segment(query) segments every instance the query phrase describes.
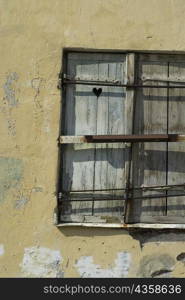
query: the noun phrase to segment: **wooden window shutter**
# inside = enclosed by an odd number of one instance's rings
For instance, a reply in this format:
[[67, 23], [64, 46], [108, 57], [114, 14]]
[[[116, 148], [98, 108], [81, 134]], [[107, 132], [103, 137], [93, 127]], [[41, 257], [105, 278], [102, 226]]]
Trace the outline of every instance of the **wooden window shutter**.
[[[101, 143], [95, 144], [89, 143], [87, 144], [72, 144], [62, 145], [62, 158], [61, 162], [62, 168], [61, 185], [62, 209], [60, 221], [65, 222], [109, 222], [114, 223], [119, 222], [123, 222], [124, 206], [124, 194], [123, 189], [126, 183], [125, 168], [125, 160], [126, 156], [125, 147], [125, 143]], [[63, 135], [79, 136], [80, 135], [125, 134], [126, 130], [127, 115], [126, 102], [126, 88], [121, 87], [82, 85], [66, 85], [65, 97], [63, 105]], [[74, 79], [101, 81], [118, 82], [124, 84], [126, 83], [126, 56], [123, 54], [87, 53], [68, 53], [66, 71], [67, 75]]]
[[[143, 89], [138, 89], [135, 95], [134, 134], [184, 134], [185, 130], [185, 120], [184, 116], [185, 110], [185, 89], [173, 88], [147, 88]], [[131, 183], [132, 187], [140, 187], [168, 185], [179, 185], [185, 183], [185, 142], [178, 143], [174, 142], [170, 143], [154, 143], [137, 143], [133, 144], [132, 155], [132, 176]], [[185, 196], [177, 196], [184, 193], [184, 187], [178, 187], [171, 189], [170, 187], [166, 189], [161, 188], [153, 190], [147, 189], [133, 190], [129, 197], [133, 198], [129, 202], [129, 209], [127, 212], [127, 222], [158, 223], [185, 223]], [[137, 67], [137, 78], [136, 80], [138, 84], [164, 85], [165, 86], [185, 84], [185, 56], [181, 55], [165, 55], [143, 54], [139, 56]]]
[[[62, 139], [71, 139], [70, 143], [63, 142], [61, 153], [60, 201], [61, 207], [60, 222], [115, 223], [172, 223], [179, 224], [185, 222], [185, 174], [184, 170], [185, 160], [185, 142], [178, 143], [168, 139], [168, 135], [184, 135], [185, 131], [185, 88], [179, 88], [185, 85], [185, 55], [147, 54], [142, 54], [68, 53], [65, 71], [65, 76], [70, 79], [71, 84], [66, 84], [63, 100]], [[92, 143], [92, 140], [84, 143], [72, 143], [73, 139], [77, 140], [92, 135], [96, 137], [100, 135], [124, 135], [130, 138], [153, 135], [153, 140], [149, 142], [138, 142], [137, 138], [133, 143], [117, 142], [111, 143], [112, 139], [107, 142]], [[163, 136], [159, 141], [154, 140], [154, 135]]]

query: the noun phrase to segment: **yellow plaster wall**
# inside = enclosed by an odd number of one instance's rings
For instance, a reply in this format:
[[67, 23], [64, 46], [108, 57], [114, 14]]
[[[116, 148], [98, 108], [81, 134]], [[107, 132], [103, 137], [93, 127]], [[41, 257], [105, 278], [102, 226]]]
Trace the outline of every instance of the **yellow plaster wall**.
[[[57, 141], [59, 130], [60, 92], [57, 88], [58, 74], [61, 68], [62, 48], [67, 47], [74, 47], [98, 49], [116, 49], [185, 51], [185, 0], [179, 0], [30, 0], [0, 0], [0, 133], [0, 277], [50, 277], [72, 277], [109, 276], [115, 277], [158, 276], [185, 277], [185, 250], [184, 233], [151, 233], [146, 231], [142, 233], [130, 233], [125, 230], [119, 229], [64, 228], [59, 230], [53, 224], [53, 212], [56, 205], [57, 147]], [[161, 272], [164, 268], [168, 272]]]

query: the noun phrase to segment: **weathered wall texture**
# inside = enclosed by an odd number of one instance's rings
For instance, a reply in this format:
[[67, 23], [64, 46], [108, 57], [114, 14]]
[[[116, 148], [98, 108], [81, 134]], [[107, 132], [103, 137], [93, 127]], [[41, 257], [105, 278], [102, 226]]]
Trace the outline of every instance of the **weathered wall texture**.
[[105, 49], [169, 50], [185, 51], [185, 0], [179, 0], [31, 0], [0, 0], [0, 35], [1, 39], [0, 50], [1, 65], [0, 70], [0, 206], [0, 277], [104, 277], [155, 277], [160, 276], [185, 277], [185, 238], [183, 232], [163, 232], [153, 231], [131, 232], [121, 229], [64, 228], [59, 230], [53, 224], [53, 212], [56, 205], [57, 147], [57, 141], [59, 130], [60, 93], [57, 89], [57, 79], [61, 67], [62, 47], [75, 47]]

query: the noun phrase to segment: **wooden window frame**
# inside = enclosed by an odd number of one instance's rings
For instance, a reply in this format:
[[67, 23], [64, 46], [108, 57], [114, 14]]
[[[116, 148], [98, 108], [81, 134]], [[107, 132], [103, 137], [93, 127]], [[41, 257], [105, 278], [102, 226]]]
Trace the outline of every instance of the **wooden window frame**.
[[[125, 86], [127, 91], [126, 96], [127, 100], [127, 104], [126, 109], [129, 112], [125, 115], [129, 117], [128, 118], [126, 130], [126, 136], [121, 136], [117, 135], [111, 136], [71, 136], [59, 135], [59, 144], [81, 143], [96, 142], [126, 142], [128, 160], [125, 166], [126, 177], [128, 178], [128, 185], [129, 185], [130, 167], [131, 169], [132, 159], [130, 159], [130, 155], [132, 150], [132, 145], [133, 143], [149, 141], [152, 142], [156, 141], [173, 142], [185, 141], [185, 135], [170, 134], [162, 135], [133, 135], [133, 117], [130, 123], [130, 115], [134, 115], [134, 105], [135, 89], [139, 88], [142, 86], [135, 83], [135, 72], [136, 68], [135, 63], [135, 56], [138, 53], [144, 53], [141, 51], [127, 51], [125, 52], [121, 52], [121, 54], [125, 54], [127, 58], [127, 82]], [[91, 227], [126, 228], [143, 228], [166, 229], [168, 228], [173, 229], [185, 229], [185, 224], [171, 224], [153, 223], [149, 224], [145, 223], [139, 223], [129, 224], [127, 218], [127, 214], [130, 208], [130, 200], [126, 192], [126, 213], [125, 220], [124, 224], [115, 223], [93, 223], [89, 222], [85, 223], [84, 222], [62, 223], [59, 221], [59, 217], [60, 212], [55, 216], [55, 224], [60, 227], [61, 226], [78, 226]], [[59, 89], [63, 87], [69, 83], [67, 78], [63, 75], [62, 71], [59, 76]], [[67, 49], [67, 51], [64, 51], [63, 67], [64, 71], [66, 67], [66, 54], [73, 51], [78, 52], [82, 52], [82, 50]], [[60, 192], [59, 190], [58, 197], [58, 207], [60, 211], [61, 200]], [[108, 53], [105, 51], [89, 51], [87, 50], [83, 52], [94, 53], [94, 52], [101, 53]], [[65, 97], [65, 88], [62, 92], [62, 97]], [[113, 54], [118, 52], [111, 51], [109, 53]], [[78, 84], [78, 82], [71, 82], [71, 84]], [[62, 114], [65, 113], [64, 107], [62, 110]], [[170, 54], [172, 53], [163, 52], [163, 54]], [[148, 83], [148, 87], [155, 87], [154, 85], [150, 86]], [[178, 54], [174, 54], [176, 59]], [[129, 186], [127, 186], [125, 188], [129, 190]], [[62, 172], [60, 167], [60, 169], [60, 175]], [[102, 83], [98, 84], [102, 86]]]

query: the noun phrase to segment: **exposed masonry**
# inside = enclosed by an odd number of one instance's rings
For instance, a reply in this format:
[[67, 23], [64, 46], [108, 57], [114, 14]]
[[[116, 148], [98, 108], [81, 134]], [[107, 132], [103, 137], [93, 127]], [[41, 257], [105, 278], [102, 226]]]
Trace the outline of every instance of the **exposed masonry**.
[[127, 252], [119, 252], [118, 254], [117, 252], [117, 257], [112, 265], [108, 268], [103, 268], [99, 265], [94, 264], [92, 256], [83, 256], [79, 259], [75, 265], [75, 266], [81, 277], [88, 278], [98, 278], [96, 277], [103, 278], [125, 277], [127, 276], [130, 265], [131, 257], [129, 253]]
[[4, 245], [2, 244], [0, 244], [0, 255], [1, 257], [4, 253]]
[[59, 250], [52, 250], [48, 248], [34, 246], [34, 247], [25, 248], [25, 250], [23, 260], [20, 266], [24, 277], [62, 277], [63, 273], [60, 269], [60, 265], [62, 261], [62, 258]]

